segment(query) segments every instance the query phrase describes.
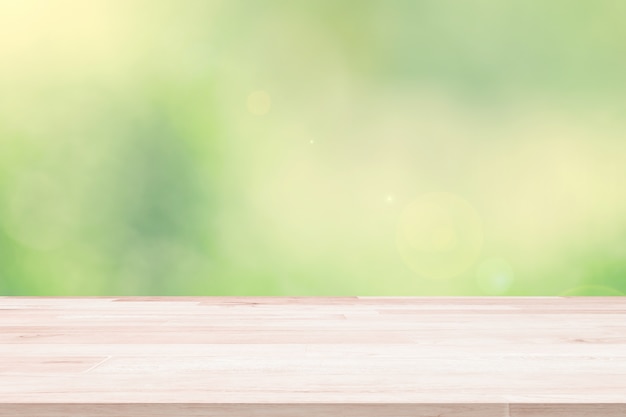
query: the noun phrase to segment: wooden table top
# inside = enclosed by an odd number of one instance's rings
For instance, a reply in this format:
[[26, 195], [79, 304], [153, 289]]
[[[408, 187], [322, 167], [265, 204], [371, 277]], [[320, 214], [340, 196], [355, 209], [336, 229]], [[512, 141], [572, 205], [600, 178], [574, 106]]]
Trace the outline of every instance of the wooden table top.
[[327, 297], [321, 298], [273, 297], [0, 297], [0, 416], [235, 416], [466, 417], [626, 416], [626, 297]]

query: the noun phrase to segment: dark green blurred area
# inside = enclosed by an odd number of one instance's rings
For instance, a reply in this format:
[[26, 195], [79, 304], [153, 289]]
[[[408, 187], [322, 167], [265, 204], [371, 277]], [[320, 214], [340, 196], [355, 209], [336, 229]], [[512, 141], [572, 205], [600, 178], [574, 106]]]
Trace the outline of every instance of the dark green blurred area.
[[0, 293], [6, 295], [622, 295], [626, 290], [626, 3], [617, 1], [433, 1], [330, 1], [0, 0]]

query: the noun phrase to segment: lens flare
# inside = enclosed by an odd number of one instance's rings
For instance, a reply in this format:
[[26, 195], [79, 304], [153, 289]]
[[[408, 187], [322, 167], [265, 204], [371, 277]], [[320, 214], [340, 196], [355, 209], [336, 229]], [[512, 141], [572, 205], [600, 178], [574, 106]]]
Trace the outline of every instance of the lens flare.
[[477, 283], [483, 292], [490, 295], [498, 295], [506, 293], [513, 283], [514, 281], [514, 272], [512, 267], [505, 259], [492, 257], [486, 259], [479, 264], [476, 275]]
[[270, 110], [271, 106], [271, 98], [269, 94], [265, 91], [260, 90], [251, 93], [248, 97], [247, 102], [248, 109], [252, 114], [257, 115], [263, 115], [267, 114]]
[[443, 279], [450, 279], [463, 273], [475, 262], [481, 251], [483, 240], [482, 225], [478, 214], [472, 206], [465, 200], [453, 194], [443, 192], [427, 193], [419, 197], [404, 209], [399, 220], [397, 232], [397, 243], [400, 254], [408, 266], [419, 275], [426, 278], [438, 280]]

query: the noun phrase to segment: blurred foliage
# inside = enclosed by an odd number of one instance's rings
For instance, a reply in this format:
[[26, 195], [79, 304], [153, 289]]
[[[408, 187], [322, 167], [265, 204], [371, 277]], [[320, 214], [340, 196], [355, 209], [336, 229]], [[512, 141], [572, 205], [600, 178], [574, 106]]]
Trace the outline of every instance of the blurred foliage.
[[9, 295], [620, 295], [626, 288], [626, 2], [602, 0], [553, 1], [443, 0], [265, 0], [261, 1], [157, 0], [0, 0], [0, 292]]

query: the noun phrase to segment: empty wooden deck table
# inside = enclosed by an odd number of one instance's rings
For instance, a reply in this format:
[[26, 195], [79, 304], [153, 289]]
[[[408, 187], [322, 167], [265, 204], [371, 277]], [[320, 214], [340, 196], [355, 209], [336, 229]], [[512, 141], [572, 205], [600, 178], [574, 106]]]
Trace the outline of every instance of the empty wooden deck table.
[[98, 416], [333, 417], [597, 417], [626, 417], [626, 297], [515, 297], [511, 298], [341, 297], [316, 298], [282, 297], [159, 297], [105, 298], [0, 297], [0, 417]]

